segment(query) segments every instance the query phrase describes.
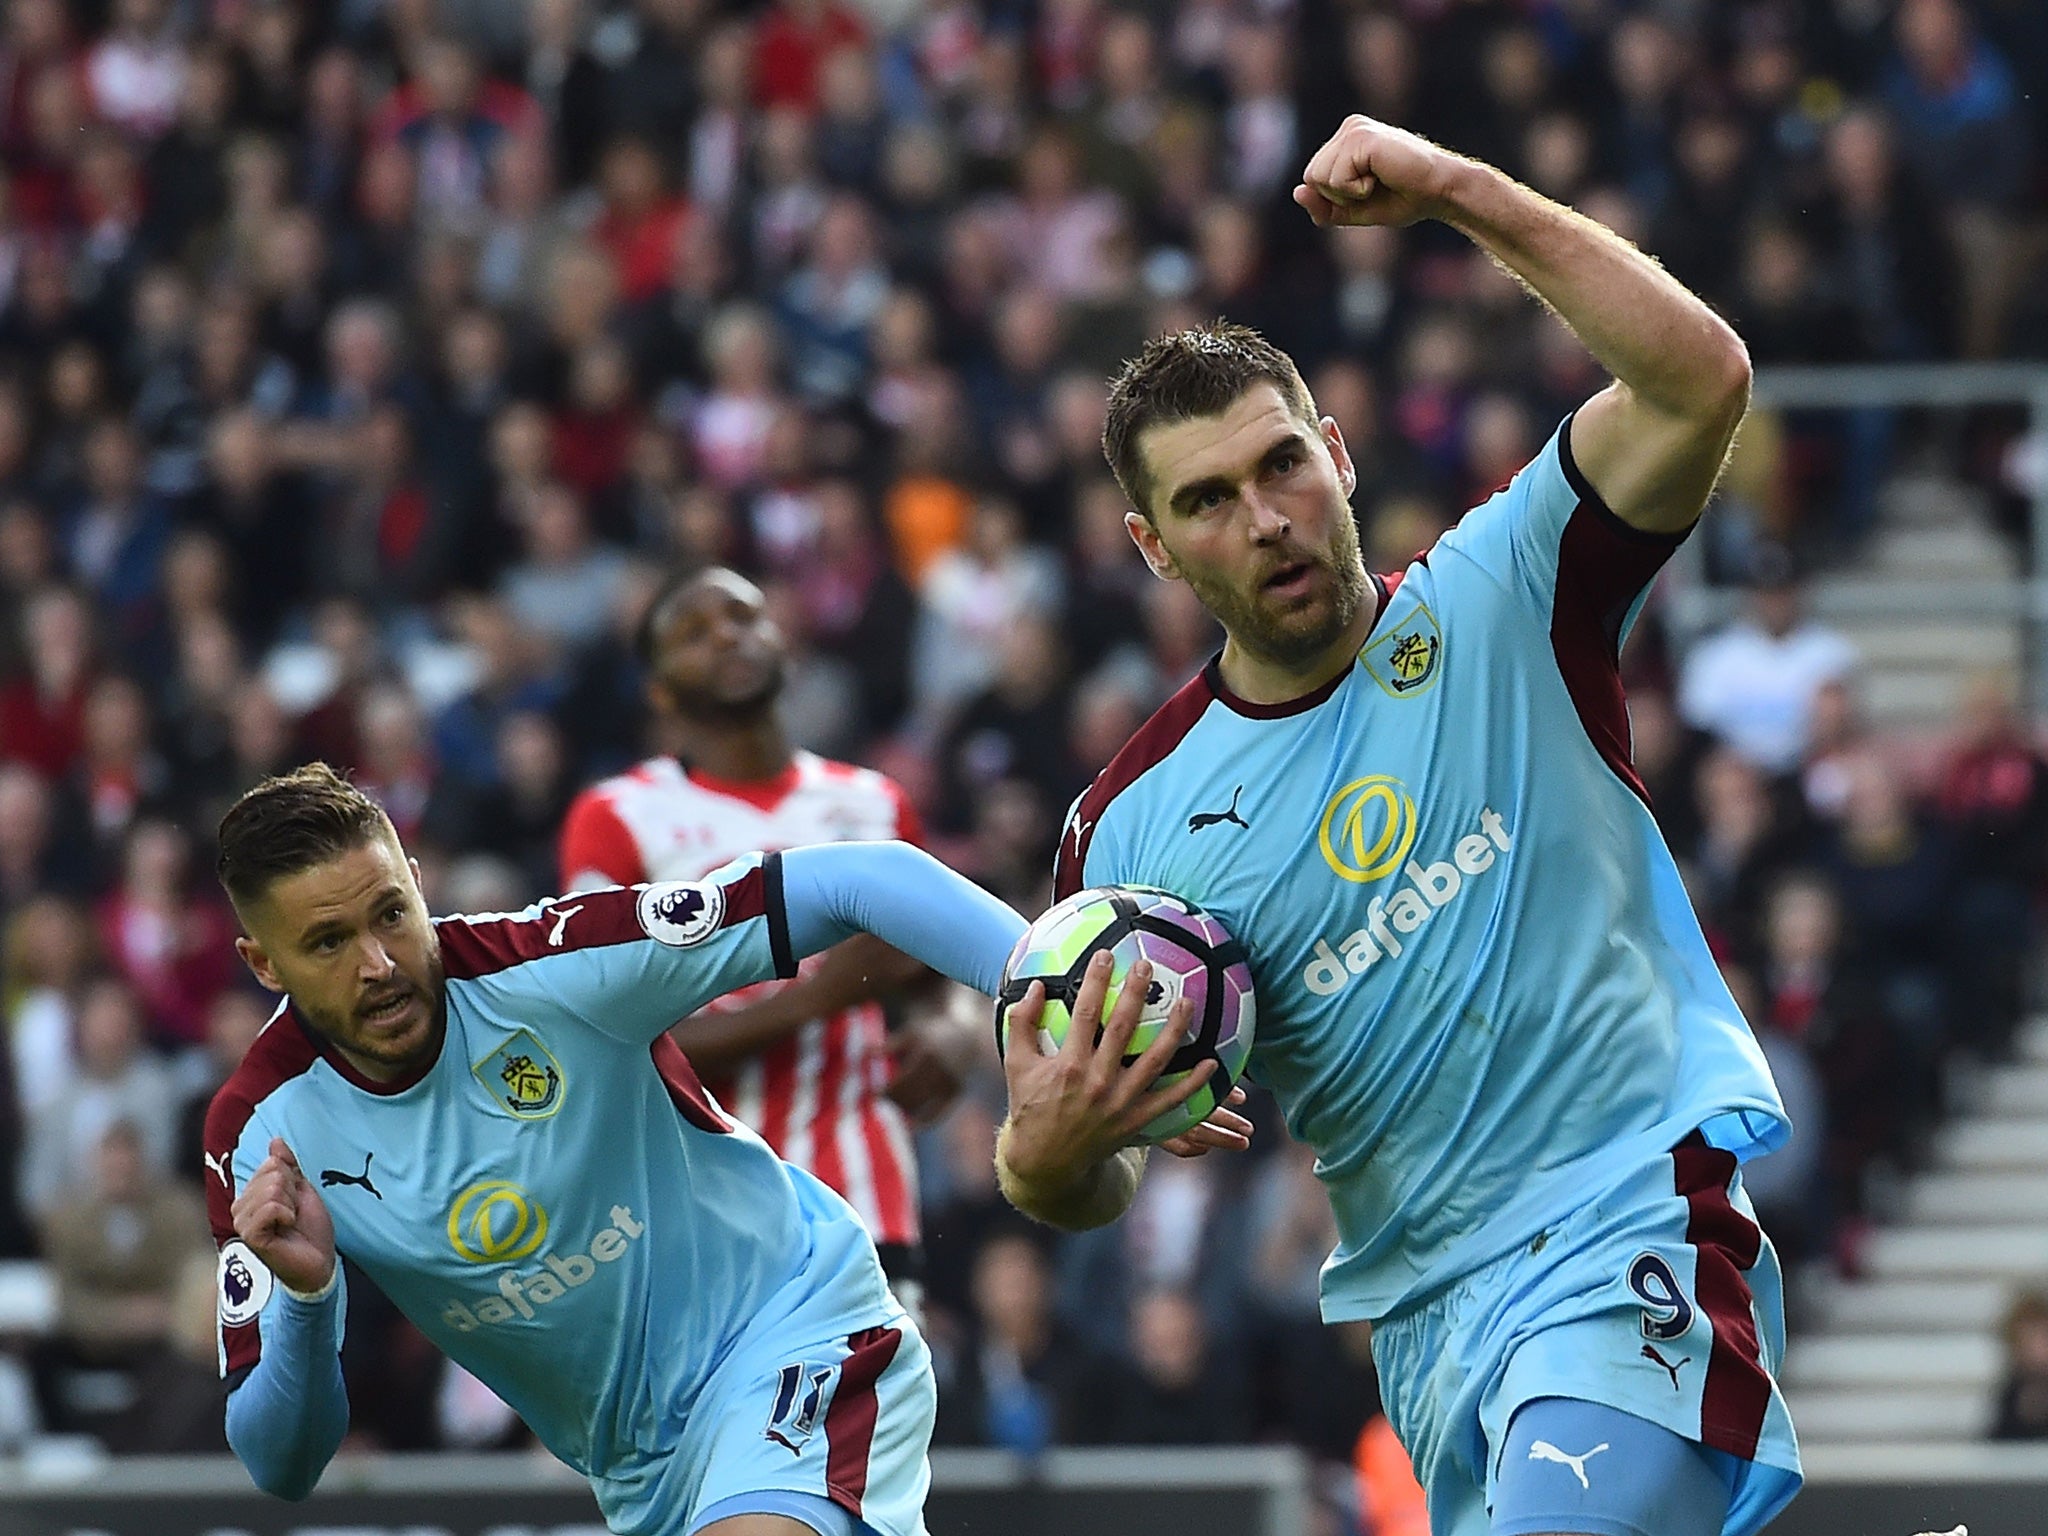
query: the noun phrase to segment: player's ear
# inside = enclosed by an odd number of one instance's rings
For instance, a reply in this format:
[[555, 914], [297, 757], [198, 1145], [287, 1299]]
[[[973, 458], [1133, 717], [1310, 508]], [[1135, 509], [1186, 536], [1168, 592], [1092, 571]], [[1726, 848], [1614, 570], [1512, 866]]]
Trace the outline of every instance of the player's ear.
[[1347, 499], [1355, 492], [1357, 481], [1356, 469], [1343, 438], [1341, 430], [1332, 416], [1324, 415], [1319, 422], [1319, 431], [1336, 467], [1341, 487]]
[[416, 857], [407, 856], [407, 866], [416, 892], [425, 900], [423, 871]]
[[1125, 513], [1125, 526], [1153, 574], [1163, 580], [1180, 580], [1180, 574], [1171, 554], [1165, 547], [1152, 520], [1133, 510]]
[[237, 954], [259, 984], [268, 991], [281, 994], [288, 990], [276, 973], [269, 957], [260, 942], [250, 937], [238, 937], [235, 942]]

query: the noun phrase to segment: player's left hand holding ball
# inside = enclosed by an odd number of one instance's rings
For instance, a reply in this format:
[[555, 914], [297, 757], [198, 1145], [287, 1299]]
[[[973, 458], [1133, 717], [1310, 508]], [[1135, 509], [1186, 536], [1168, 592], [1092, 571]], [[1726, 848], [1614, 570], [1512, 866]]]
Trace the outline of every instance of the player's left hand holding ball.
[[[1193, 1096], [1214, 1071], [1214, 1061], [1204, 1062], [1176, 1084], [1154, 1088], [1189, 1026], [1192, 1005], [1185, 997], [1177, 1003], [1151, 1046], [1127, 1065], [1123, 1058], [1143, 1011], [1150, 964], [1139, 960], [1106, 1020], [1101, 1010], [1114, 967], [1111, 955], [1105, 950], [1093, 956], [1076, 995], [1072, 1023], [1057, 1050], [1047, 1055], [1034, 1048], [1045, 1000], [1043, 985], [1036, 981], [1009, 1014], [1013, 1048], [1003, 1054], [1010, 1106], [1006, 1158], [1014, 1172], [1045, 1189], [1074, 1183], [1131, 1142], [1147, 1123]], [[1177, 1155], [1193, 1156], [1217, 1147], [1241, 1149], [1249, 1145], [1250, 1123], [1225, 1107], [1189, 1132], [1160, 1144]], [[1241, 1093], [1233, 1092], [1230, 1103], [1243, 1102]]]
[[237, 1234], [287, 1289], [311, 1295], [324, 1289], [333, 1274], [336, 1261], [333, 1222], [316, 1190], [301, 1170], [291, 1149], [281, 1138], [272, 1138], [268, 1155], [236, 1196], [231, 1208]]
[[1404, 227], [1424, 219], [1446, 217], [1453, 208], [1452, 188], [1460, 173], [1474, 168], [1474, 163], [1415, 134], [1353, 113], [1310, 159], [1292, 196], [1319, 227], [1374, 225]]

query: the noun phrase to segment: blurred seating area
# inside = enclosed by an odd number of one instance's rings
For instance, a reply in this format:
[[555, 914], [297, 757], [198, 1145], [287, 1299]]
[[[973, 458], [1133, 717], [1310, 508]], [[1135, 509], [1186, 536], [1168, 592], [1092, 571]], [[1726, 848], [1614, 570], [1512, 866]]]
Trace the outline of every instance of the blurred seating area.
[[[629, 638], [663, 570], [719, 560], [760, 581], [793, 645], [788, 719], [802, 745], [883, 766], [912, 790], [941, 854], [1029, 913], [1039, 909], [1063, 807], [1217, 641], [1186, 588], [1150, 579], [1098, 450], [1106, 374], [1150, 333], [1222, 313], [1290, 347], [1357, 460], [1367, 558], [1393, 570], [1517, 468], [1602, 378], [1578, 344], [1459, 236], [1433, 227], [1316, 233], [1287, 197], [1304, 158], [1347, 111], [1368, 111], [1489, 159], [1639, 241], [1738, 323], [1760, 364], [2048, 357], [2048, 10], [2028, 0], [1633, 5], [1622, 0], [771, 0], [12, 0], [0, 55], [0, 1257], [40, 1260], [52, 1301], [0, 1312], [0, 1451], [40, 1427], [135, 1450], [215, 1446], [196, 1117], [268, 1013], [238, 969], [208, 866], [219, 812], [260, 775], [318, 756], [352, 771], [422, 856], [436, 910], [513, 908], [548, 890], [555, 830], [574, 790], [652, 749]], [[1638, 759], [1712, 937], [1803, 1128], [1751, 1181], [1796, 1274], [1857, 1271], [1877, 1190], [1922, 1157], [1956, 1061], [1998, 1060], [2021, 1013], [2048, 842], [2048, 777], [2014, 677], [1983, 676], [1936, 741], [1890, 742], [1859, 718], [1855, 648], [1802, 614], [1799, 575], [1858, 547], [1903, 428], [1853, 414], [1758, 421], [1711, 536], [1705, 575], [1750, 588], [1743, 620], [1697, 645], [1649, 612], [1629, 655]], [[1317, 1327], [1313, 1277], [1332, 1234], [1310, 1170], [1265, 1103], [1256, 1154], [1158, 1167], [1123, 1224], [1060, 1244], [1004, 1215], [987, 1166], [1000, 1085], [983, 1079], [922, 1142], [948, 1443], [1297, 1439], [1329, 1470], [1330, 1506], [1360, 1521], [1354, 1456], [1376, 1395], [1362, 1333]], [[361, 1285], [347, 1351], [358, 1442], [397, 1448], [515, 1443], [520, 1428]], [[1978, 422], [1955, 472], [2008, 509], [2015, 422]], [[2038, 1424], [2039, 1318], [2013, 1325], [2034, 1363], [2013, 1421]]]

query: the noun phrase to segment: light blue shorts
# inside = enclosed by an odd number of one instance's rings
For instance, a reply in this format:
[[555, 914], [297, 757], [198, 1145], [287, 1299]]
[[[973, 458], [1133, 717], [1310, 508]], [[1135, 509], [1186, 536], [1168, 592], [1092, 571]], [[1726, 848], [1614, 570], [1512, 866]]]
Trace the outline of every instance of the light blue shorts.
[[1802, 1482], [1796, 1440], [1775, 1376], [1784, 1348], [1782, 1283], [1775, 1254], [1757, 1225], [1731, 1156], [1694, 1138], [1629, 1173], [1616, 1186], [1524, 1246], [1478, 1269], [1442, 1293], [1379, 1322], [1372, 1341], [1387, 1410], [1427, 1496], [1434, 1536], [1487, 1536], [1517, 1410], [1544, 1398], [1599, 1404], [1658, 1426], [1723, 1458], [1730, 1496], [1721, 1536], [1753, 1536], [1791, 1499]]
[[[925, 1536], [923, 1510], [929, 1490], [928, 1450], [936, 1412], [936, 1389], [929, 1350], [907, 1315], [888, 1324], [811, 1341], [784, 1339], [741, 1349], [722, 1363], [691, 1410], [677, 1464], [694, 1470], [677, 1494], [689, 1514], [680, 1529], [692, 1533], [720, 1518], [747, 1512], [782, 1513], [807, 1522], [826, 1536]], [[834, 1507], [847, 1518], [832, 1524]]]

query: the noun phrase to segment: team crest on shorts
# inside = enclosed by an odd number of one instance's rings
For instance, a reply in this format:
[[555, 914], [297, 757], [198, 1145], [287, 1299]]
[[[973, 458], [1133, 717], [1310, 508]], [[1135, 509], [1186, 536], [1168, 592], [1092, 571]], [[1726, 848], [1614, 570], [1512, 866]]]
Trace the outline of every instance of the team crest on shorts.
[[1414, 697], [1429, 690], [1437, 679], [1443, 646], [1439, 625], [1426, 605], [1418, 604], [1410, 613], [1363, 649], [1360, 660], [1386, 693], [1398, 698]]
[[675, 881], [652, 884], [643, 889], [637, 901], [637, 917], [644, 932], [656, 941], [672, 947], [688, 947], [703, 942], [719, 929], [725, 913], [725, 894], [722, 887], [711, 882]]
[[537, 1120], [551, 1117], [561, 1105], [565, 1082], [559, 1063], [529, 1031], [522, 1028], [491, 1052], [474, 1063], [471, 1070], [497, 1104], [518, 1119]]
[[269, 1269], [240, 1238], [228, 1241], [219, 1254], [217, 1277], [219, 1322], [225, 1327], [236, 1327], [255, 1321], [272, 1293], [275, 1278]]

